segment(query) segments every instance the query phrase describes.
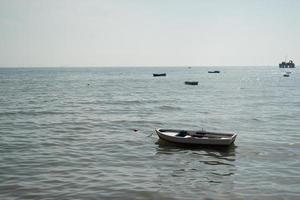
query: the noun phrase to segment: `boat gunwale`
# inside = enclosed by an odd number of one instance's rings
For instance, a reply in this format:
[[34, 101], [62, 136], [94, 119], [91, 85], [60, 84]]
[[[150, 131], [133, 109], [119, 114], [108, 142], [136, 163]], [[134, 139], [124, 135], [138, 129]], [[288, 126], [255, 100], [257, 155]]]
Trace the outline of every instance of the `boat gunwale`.
[[[236, 135], [238, 135], [234, 132], [227, 132], [221, 133], [223, 132], [217, 132], [202, 130], [190, 130], [174, 129], [167, 129], [157, 128], [159, 129], [154, 129], [157, 131], [163, 134], [163, 132], [178, 132], [178, 133], [182, 131], [186, 131], [187, 133], [196, 134], [208, 134], [218, 136], [223, 136], [227, 137], [225, 136], [232, 138]], [[177, 136], [172, 136], [175, 137], [179, 137]], [[181, 138], [180, 136], [179, 138]], [[164, 131], [161, 131], [162, 130]]]

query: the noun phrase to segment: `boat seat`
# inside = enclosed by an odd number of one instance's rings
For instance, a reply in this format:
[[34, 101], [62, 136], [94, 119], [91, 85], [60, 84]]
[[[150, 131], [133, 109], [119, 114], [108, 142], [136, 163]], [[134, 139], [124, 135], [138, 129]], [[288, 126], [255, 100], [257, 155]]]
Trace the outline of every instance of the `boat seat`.
[[188, 135], [187, 131], [180, 131], [176, 136], [180, 137], [184, 137]]

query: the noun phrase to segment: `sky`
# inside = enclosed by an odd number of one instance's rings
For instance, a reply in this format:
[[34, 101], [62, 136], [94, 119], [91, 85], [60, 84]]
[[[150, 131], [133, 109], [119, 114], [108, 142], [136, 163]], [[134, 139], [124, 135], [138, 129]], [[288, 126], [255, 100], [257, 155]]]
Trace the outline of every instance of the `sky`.
[[286, 59], [293, 59], [296, 64], [300, 62], [300, 1], [296, 0], [0, 0], [0, 67], [48, 67], [71, 66], [254, 66], [273, 66]]

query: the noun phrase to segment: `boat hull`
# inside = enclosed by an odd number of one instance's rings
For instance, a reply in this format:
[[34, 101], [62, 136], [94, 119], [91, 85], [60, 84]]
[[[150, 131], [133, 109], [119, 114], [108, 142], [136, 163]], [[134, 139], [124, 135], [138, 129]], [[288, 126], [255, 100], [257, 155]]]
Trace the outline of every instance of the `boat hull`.
[[166, 76], [166, 73], [162, 73], [160, 74], [153, 74], [153, 77]]
[[183, 131], [182, 130], [161, 129], [157, 129], [155, 130], [160, 139], [166, 140], [166, 141], [180, 144], [193, 145], [210, 145], [223, 146], [227, 146], [233, 144], [238, 134], [234, 133], [218, 133], [202, 131], [184, 131], [184, 132], [188, 133], [184, 136], [183, 136], [179, 134]]
[[185, 84], [188, 85], [198, 85], [198, 82], [194, 81], [185, 81]]
[[215, 71], [208, 71], [208, 73], [219, 73], [221, 72], [217, 70]]

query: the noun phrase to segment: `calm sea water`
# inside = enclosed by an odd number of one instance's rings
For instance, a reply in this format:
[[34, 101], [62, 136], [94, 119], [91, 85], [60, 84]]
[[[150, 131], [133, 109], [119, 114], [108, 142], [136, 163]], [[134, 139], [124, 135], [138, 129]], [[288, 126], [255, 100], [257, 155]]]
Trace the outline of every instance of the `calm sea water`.
[[[284, 71], [274, 67], [230, 67], [216, 68], [212, 70], [221, 70], [221, 74], [207, 74], [212, 68], [137, 68], [50, 68], [0, 69], [0, 199], [163, 199], [300, 199], [300, 74], [298, 68], [294, 69], [290, 77], [282, 77]], [[206, 148], [183, 148], [160, 141], [154, 132], [155, 128], [205, 129], [210, 130], [229, 131], [236, 130], [238, 136], [234, 146], [220, 149]], [[183, 85], [186, 80], [200, 81], [198, 86]], [[152, 73], [166, 72], [168, 77], [152, 77]]]

